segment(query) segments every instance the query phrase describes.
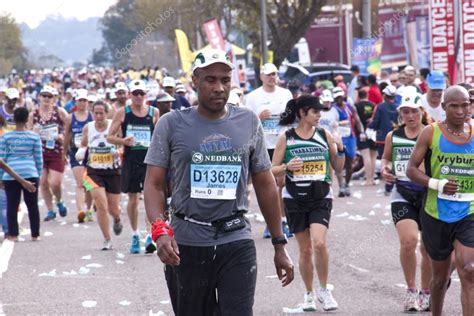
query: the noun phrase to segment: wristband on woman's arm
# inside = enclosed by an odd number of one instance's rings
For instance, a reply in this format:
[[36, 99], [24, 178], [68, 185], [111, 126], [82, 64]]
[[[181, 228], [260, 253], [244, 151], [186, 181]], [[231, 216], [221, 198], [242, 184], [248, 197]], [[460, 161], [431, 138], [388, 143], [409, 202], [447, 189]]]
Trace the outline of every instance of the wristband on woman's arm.
[[439, 180], [434, 178], [430, 178], [428, 183], [428, 187], [433, 190], [440, 191], [438, 192], [443, 192], [444, 186], [450, 181], [446, 179]]

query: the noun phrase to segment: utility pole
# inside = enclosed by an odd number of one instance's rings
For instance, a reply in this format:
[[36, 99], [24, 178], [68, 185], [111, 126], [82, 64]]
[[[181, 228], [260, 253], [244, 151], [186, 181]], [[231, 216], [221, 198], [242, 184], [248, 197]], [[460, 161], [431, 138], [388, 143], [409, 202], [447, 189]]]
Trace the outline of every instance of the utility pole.
[[362, 29], [363, 37], [366, 38], [370, 38], [371, 36], [371, 0], [363, 0], [362, 7], [362, 20], [363, 24]]
[[260, 1], [261, 7], [261, 30], [262, 60], [262, 64], [264, 64], [268, 62], [268, 58], [267, 39], [267, 31], [268, 33], [267, 27], [266, 6], [266, 0], [262, 0]]

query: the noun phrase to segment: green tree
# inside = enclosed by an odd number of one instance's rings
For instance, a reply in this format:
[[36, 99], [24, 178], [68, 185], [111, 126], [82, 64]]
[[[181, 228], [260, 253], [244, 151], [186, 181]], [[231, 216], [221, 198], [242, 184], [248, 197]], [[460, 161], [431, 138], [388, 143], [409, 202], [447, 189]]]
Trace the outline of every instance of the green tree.
[[21, 35], [21, 31], [14, 19], [9, 14], [0, 16], [0, 75], [4, 75], [10, 72], [13, 67], [21, 70], [26, 68], [27, 66], [26, 54], [27, 52], [22, 43]]
[[130, 13], [134, 11], [135, 1], [133, 0], [119, 0], [116, 4], [110, 7], [106, 12], [104, 16], [101, 20], [100, 25], [105, 42], [105, 49], [108, 50], [111, 60], [114, 64], [123, 65], [126, 61], [128, 56], [127, 47], [136, 35], [138, 29], [132, 21]]

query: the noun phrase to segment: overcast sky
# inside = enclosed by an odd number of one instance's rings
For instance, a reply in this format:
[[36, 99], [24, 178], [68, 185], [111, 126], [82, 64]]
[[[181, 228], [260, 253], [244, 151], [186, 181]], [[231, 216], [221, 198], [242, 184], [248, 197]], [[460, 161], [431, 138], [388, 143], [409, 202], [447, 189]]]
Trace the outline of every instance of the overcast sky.
[[101, 17], [109, 7], [117, 2], [117, 0], [13, 0], [15, 1], [0, 0], [0, 13], [9, 13], [15, 18], [17, 23], [25, 22], [31, 28], [35, 28], [50, 15], [58, 15], [67, 18], [76, 18], [80, 20], [84, 20], [90, 17]]

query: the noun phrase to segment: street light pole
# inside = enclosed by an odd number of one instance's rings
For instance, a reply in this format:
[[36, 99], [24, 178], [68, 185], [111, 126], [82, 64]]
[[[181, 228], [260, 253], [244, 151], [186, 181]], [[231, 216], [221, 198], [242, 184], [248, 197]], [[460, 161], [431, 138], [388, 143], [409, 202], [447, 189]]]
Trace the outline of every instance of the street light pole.
[[268, 62], [268, 58], [267, 39], [267, 31], [268, 33], [267, 27], [266, 6], [266, 0], [262, 0], [260, 1], [261, 7], [261, 29], [262, 59], [262, 64], [264, 64]]
[[363, 0], [362, 7], [362, 19], [363, 24], [362, 28], [363, 38], [370, 38], [371, 36], [371, 0]]

